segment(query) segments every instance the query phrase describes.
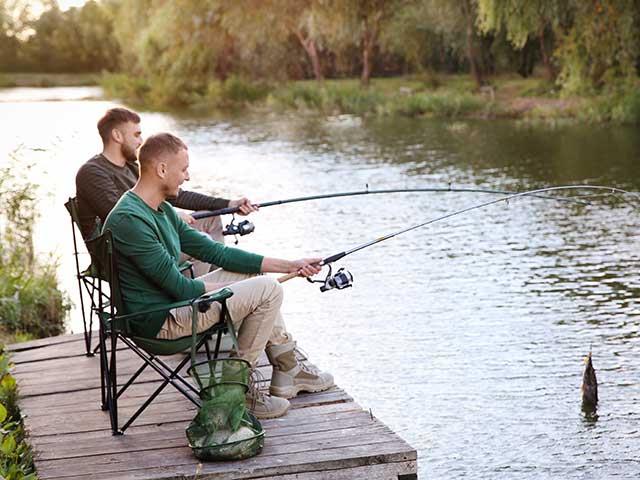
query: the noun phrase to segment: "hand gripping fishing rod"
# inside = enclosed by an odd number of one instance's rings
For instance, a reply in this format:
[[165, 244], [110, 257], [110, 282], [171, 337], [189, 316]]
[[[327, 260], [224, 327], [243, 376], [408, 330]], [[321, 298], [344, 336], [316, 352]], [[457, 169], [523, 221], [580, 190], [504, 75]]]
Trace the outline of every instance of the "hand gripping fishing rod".
[[[261, 208], [285, 204], [332, 198], [356, 196], [382, 194], [428, 192], [480, 193], [487, 194], [513, 195], [518, 192], [501, 190], [472, 188], [455, 188], [449, 183], [448, 187], [435, 187], [392, 189], [386, 189], [370, 190], [367, 183], [365, 190], [332, 193], [278, 200], [259, 203], [254, 206]], [[235, 220], [235, 213], [240, 212], [240, 207], [227, 207], [227, 208], [209, 211], [198, 211], [190, 215], [195, 219], [199, 219], [228, 214], [234, 215], [229, 225], [224, 228], [223, 235], [233, 235], [236, 239], [235, 244], [239, 243], [237, 237], [246, 235], [251, 233], [255, 230], [255, 226], [250, 220], [244, 220], [236, 225]], [[578, 200], [562, 199], [553, 199], [560, 201], [565, 201], [583, 203], [587, 203]], [[552, 197], [539, 196], [542, 198], [547, 198], [552, 199]]]
[[[354, 276], [342, 267], [333, 276], [331, 264], [351, 254], [410, 231], [462, 214], [478, 209], [484, 208], [500, 202], [504, 202], [521, 197], [531, 197], [544, 198], [562, 201], [568, 201], [579, 202], [575, 199], [559, 198], [539, 195], [548, 192], [571, 190], [588, 190], [605, 191], [608, 195], [623, 194], [633, 195], [640, 203], [640, 195], [613, 187], [586, 185], [567, 185], [531, 190], [518, 193], [513, 193], [505, 197], [474, 205], [427, 221], [383, 236], [348, 250], [326, 257], [320, 262], [318, 266], [329, 266], [329, 271], [324, 280], [314, 280], [307, 278], [310, 283], [318, 283], [322, 284], [320, 288], [322, 292], [332, 289], [344, 289], [352, 286]], [[277, 278], [280, 283], [299, 276], [297, 271]], [[589, 202], [580, 202], [584, 204]]]

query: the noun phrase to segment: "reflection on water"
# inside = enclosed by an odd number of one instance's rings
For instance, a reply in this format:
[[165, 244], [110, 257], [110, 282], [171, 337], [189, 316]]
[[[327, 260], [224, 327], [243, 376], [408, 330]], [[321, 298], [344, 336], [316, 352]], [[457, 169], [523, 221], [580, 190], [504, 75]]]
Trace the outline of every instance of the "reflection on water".
[[[419, 450], [421, 476], [428, 478], [583, 478], [636, 477], [640, 469], [637, 451], [640, 387], [638, 208], [606, 201], [589, 207], [530, 198], [493, 206], [440, 222], [349, 256], [338, 264], [354, 272], [354, 289], [322, 293], [302, 280], [286, 283], [285, 317], [293, 333], [318, 364], [332, 371], [341, 385]], [[529, 188], [566, 183], [602, 183], [636, 191], [640, 188], [640, 142], [635, 129], [618, 127], [544, 126], [512, 122], [457, 122], [384, 118], [364, 121], [346, 116], [328, 118], [274, 115], [210, 118], [198, 118], [143, 112], [143, 133], [169, 129], [184, 138], [191, 149], [191, 189], [233, 196], [244, 194], [258, 202], [335, 191], [412, 186], [480, 186], [499, 189]], [[74, 192], [75, 170], [100, 148], [94, 122], [111, 103], [72, 99], [52, 102], [0, 94], [0, 116], [5, 134], [0, 141], [1, 158], [19, 145], [20, 161], [36, 163], [34, 179], [41, 183], [42, 213], [36, 240], [39, 251], [54, 251], [61, 259], [61, 277], [68, 290], [75, 295], [69, 226], [62, 202]], [[396, 230], [490, 199], [486, 195], [442, 193], [357, 197], [266, 208], [252, 218], [257, 232], [240, 240], [244, 248], [276, 256], [330, 255]], [[580, 409], [581, 361], [591, 348], [600, 384], [598, 418], [585, 418]], [[69, 326], [74, 331], [81, 329], [77, 313]]]

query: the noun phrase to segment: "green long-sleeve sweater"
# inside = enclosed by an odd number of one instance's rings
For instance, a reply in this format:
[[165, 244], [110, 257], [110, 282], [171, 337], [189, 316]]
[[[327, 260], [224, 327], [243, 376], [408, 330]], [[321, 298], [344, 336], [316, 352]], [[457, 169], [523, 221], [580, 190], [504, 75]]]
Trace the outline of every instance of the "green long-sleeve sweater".
[[[192, 228], [182, 221], [169, 203], [164, 201], [155, 211], [133, 192], [127, 191], [121, 198], [106, 219], [103, 230], [111, 230], [116, 251], [123, 302], [124, 313], [133, 313], [160, 307], [167, 304], [196, 297], [205, 293], [204, 281], [188, 278], [181, 274], [178, 268], [178, 260], [181, 252], [204, 261], [218, 265], [227, 270], [242, 273], [260, 273], [263, 257], [221, 244]], [[168, 311], [159, 311], [132, 322], [132, 329], [135, 334], [146, 337], [155, 337], [168, 315]]]

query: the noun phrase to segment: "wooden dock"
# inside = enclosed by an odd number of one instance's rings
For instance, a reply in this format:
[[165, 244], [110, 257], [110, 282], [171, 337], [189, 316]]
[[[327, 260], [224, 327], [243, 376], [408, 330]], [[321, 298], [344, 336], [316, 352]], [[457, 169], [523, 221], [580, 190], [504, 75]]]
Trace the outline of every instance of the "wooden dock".
[[[416, 451], [381, 422], [357, 404], [345, 391], [336, 387], [326, 392], [302, 395], [292, 400], [292, 409], [282, 418], [262, 421], [266, 433], [264, 450], [257, 456], [243, 461], [200, 463], [192, 454], [185, 435], [185, 428], [196, 413], [194, 405], [169, 386], [122, 436], [111, 436], [108, 413], [100, 410], [99, 359], [83, 355], [83, 335], [66, 335], [9, 346], [20, 393], [19, 403], [36, 457], [35, 462], [40, 479], [144, 480], [149, 479], [273, 479], [298, 480], [391, 479], [408, 480], [417, 478]], [[132, 412], [142, 397], [154, 389], [158, 381], [154, 372], [149, 372], [119, 400], [122, 415]], [[129, 349], [119, 350], [118, 373], [124, 376], [131, 373], [142, 363]], [[259, 365], [266, 379], [270, 379], [271, 371], [264, 356]]]

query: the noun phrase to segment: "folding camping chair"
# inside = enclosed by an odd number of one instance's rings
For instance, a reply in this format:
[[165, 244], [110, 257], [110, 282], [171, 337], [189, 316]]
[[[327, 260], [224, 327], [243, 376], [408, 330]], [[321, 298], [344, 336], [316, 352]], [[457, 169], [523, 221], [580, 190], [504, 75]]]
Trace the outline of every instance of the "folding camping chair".
[[80, 262], [80, 257], [78, 237], [82, 238], [80, 231], [80, 223], [77, 199], [71, 196], [65, 204], [65, 206], [71, 217], [71, 224], [76, 271], [80, 300], [80, 306], [83, 322], [86, 356], [93, 356], [99, 345], [92, 349], [91, 343], [94, 315], [97, 304], [97, 285], [98, 279], [94, 270], [91, 264], [85, 269], [81, 271]]
[[[78, 202], [76, 197], [70, 197], [65, 204], [66, 209], [70, 213], [75, 263], [80, 301], [80, 306], [83, 323], [86, 356], [94, 356], [95, 352], [99, 349], [99, 342], [93, 349], [91, 343], [93, 327], [93, 323], [98, 304], [97, 294], [98, 277], [92, 263], [82, 271], [80, 265], [80, 256], [78, 236], [86, 242], [81, 233]], [[180, 265], [180, 271], [189, 271], [190, 277], [194, 277], [193, 265], [187, 261]], [[101, 226], [98, 224], [92, 238], [98, 235]]]
[[[237, 349], [237, 339], [226, 305], [226, 299], [233, 295], [232, 291], [226, 288], [216, 292], [192, 299], [162, 306], [161, 308], [123, 315], [122, 302], [117, 263], [117, 253], [111, 233], [108, 229], [101, 235], [86, 242], [94, 266], [98, 274], [97, 312], [100, 319], [99, 337], [100, 341], [101, 377], [103, 409], [109, 410], [112, 430], [113, 434], [122, 434], [164, 389], [169, 383], [195, 405], [200, 406], [199, 390], [191, 383], [181, 376], [180, 372], [191, 358], [186, 354], [174, 369], [158, 357], [182, 353], [195, 345], [196, 350], [204, 345], [209, 360], [217, 358], [223, 333], [228, 331]], [[215, 302], [219, 302], [221, 306], [220, 321], [207, 330], [196, 335], [195, 339], [190, 336], [172, 340], [165, 340], [136, 336], [130, 327], [132, 321], [155, 311], [164, 311], [185, 306], [192, 306], [195, 321], [198, 310], [203, 313]], [[164, 379], [161, 383], [123, 425], [119, 426], [118, 411], [118, 399], [131, 386], [147, 367], [151, 367]], [[117, 382], [117, 349], [118, 339], [142, 359], [143, 363], [119, 389]], [[208, 340], [217, 335], [213, 355], [210, 349]], [[109, 283], [109, 293], [107, 302], [103, 289], [103, 282]]]

